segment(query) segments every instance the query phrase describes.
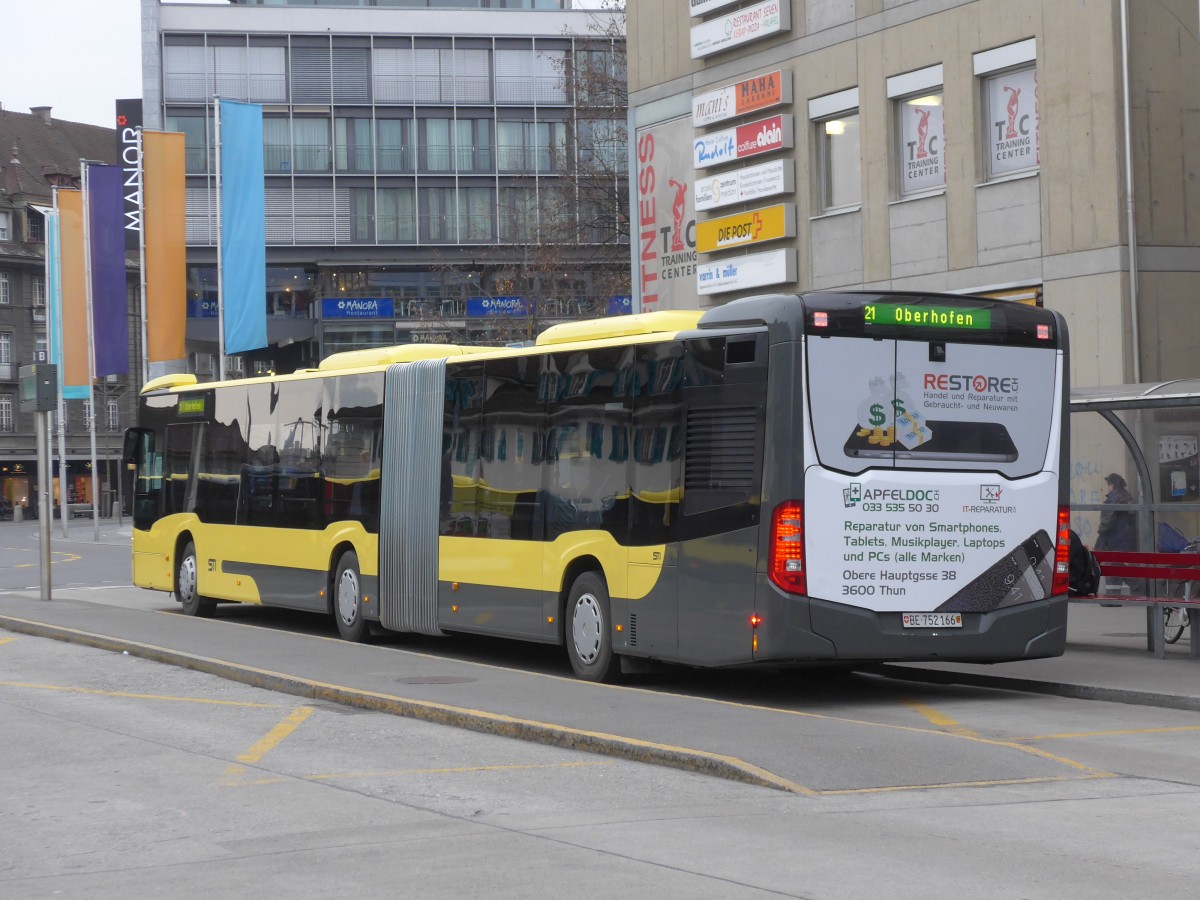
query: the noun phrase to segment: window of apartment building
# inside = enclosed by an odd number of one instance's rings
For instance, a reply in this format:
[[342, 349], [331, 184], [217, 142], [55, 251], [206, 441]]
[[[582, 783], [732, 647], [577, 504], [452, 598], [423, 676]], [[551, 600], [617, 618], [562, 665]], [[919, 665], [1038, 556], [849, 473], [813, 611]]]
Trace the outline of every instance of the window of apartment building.
[[36, 332], [34, 336], [35, 348], [35, 360], [49, 360], [49, 348], [47, 336], [45, 332]]
[[418, 121], [418, 144], [420, 155], [420, 169], [424, 172], [453, 172], [452, 138], [453, 120], [448, 118], [423, 118]]
[[82, 400], [82, 405], [83, 423], [84, 429], [90, 432], [93, 425], [93, 403], [90, 398]]
[[577, 104], [586, 104], [596, 106], [613, 106], [624, 101], [624, 92], [626, 81], [625, 54], [616, 52], [611, 45], [586, 47], [576, 49], [573, 58], [572, 80]]
[[367, 46], [357, 47], [335, 46], [332, 51], [333, 103], [362, 104], [370, 103], [370, 50]]
[[372, 142], [372, 120], [368, 117], [339, 117], [334, 120], [335, 132], [335, 164], [337, 172], [354, 172], [365, 173], [373, 171], [374, 165]]
[[493, 158], [493, 122], [491, 118], [457, 118], [454, 123], [455, 133], [454, 140], [457, 172], [487, 173], [494, 171]]
[[374, 188], [349, 188], [350, 214], [350, 240], [356, 243], [373, 243], [375, 230]]
[[332, 184], [296, 184], [293, 193], [294, 212], [293, 216], [294, 238], [296, 243], [305, 245], [329, 243], [335, 243], [334, 211], [336, 207]]
[[120, 430], [120, 424], [119, 401], [110, 398], [107, 402], [107, 427], [110, 432], [115, 432]]
[[32, 299], [32, 304], [36, 307], [44, 307], [46, 303], [46, 288], [45, 277], [42, 275], [34, 275], [31, 277]]
[[857, 87], [809, 100], [809, 117], [816, 129], [817, 167], [822, 211], [833, 211], [857, 207], [861, 205], [860, 137]]
[[[208, 119], [203, 115], [166, 115], [165, 120], [165, 127], [167, 131], [184, 133], [185, 150], [185, 169], [187, 173], [204, 173], [207, 169], [207, 151], [206, 130]], [[267, 128], [264, 123], [264, 133]]]
[[247, 51], [248, 88], [249, 100], [253, 102], [271, 101], [278, 102], [287, 102], [286, 51], [283, 46], [255, 46], [256, 42], [264, 39], [251, 36], [251, 45]]
[[459, 207], [461, 211], [460, 224], [460, 239], [464, 242], [472, 243], [491, 242], [496, 237], [495, 216], [495, 190], [491, 187], [477, 186], [459, 187]]
[[445, 243], [452, 243], [456, 241], [457, 218], [457, 201], [456, 192], [453, 187], [429, 187], [420, 189], [420, 237], [422, 241]]
[[0, 394], [0, 433], [11, 433], [15, 431], [13, 398], [13, 394]]
[[523, 243], [535, 241], [537, 237], [537, 198], [536, 189], [531, 186], [505, 186], [500, 189], [499, 218], [499, 238], [504, 243]]
[[292, 158], [290, 122], [287, 118], [276, 116], [263, 116], [263, 138], [264, 170], [265, 174], [278, 173], [286, 173], [292, 171]]
[[295, 46], [291, 48], [290, 86], [292, 103], [329, 105], [332, 101], [330, 74], [330, 48], [326, 44], [322, 46]]
[[10, 276], [8, 272], [0, 272], [0, 305], [9, 305], [11, 302], [11, 297]]
[[539, 41], [536, 47], [529, 46], [528, 42], [512, 41], [498, 42], [495, 54], [495, 91], [497, 104], [512, 104], [529, 105], [535, 103], [563, 104], [567, 103], [566, 74], [567, 49], [565, 43], [554, 41]]
[[377, 193], [376, 204], [376, 221], [377, 239], [379, 243], [413, 243], [416, 239], [416, 207], [414, 190], [410, 188], [390, 188], [380, 187]]
[[330, 121], [323, 118], [295, 118], [293, 122], [294, 146], [294, 168], [296, 172], [312, 173], [317, 172], [329, 172], [331, 163]]
[[945, 188], [946, 178], [943, 102], [943, 66], [940, 64], [889, 78], [886, 83], [888, 96], [892, 103], [896, 122], [895, 132], [898, 142], [897, 155], [897, 192], [900, 197], [908, 197]]
[[[202, 37], [191, 36], [184, 38], [174, 38], [164, 46], [162, 63], [165, 101], [170, 102], [202, 102], [212, 96], [206, 78], [206, 49], [202, 44]], [[187, 41], [188, 45], [177, 44], [173, 41]]]
[[581, 167], [589, 174], [625, 174], [628, 168], [628, 152], [627, 129], [625, 120], [605, 119], [580, 119], [577, 126]]
[[973, 59], [974, 73], [980, 80], [984, 125], [985, 176], [990, 180], [1037, 169], [1040, 163], [1037, 93], [1036, 41], [1031, 39], [974, 54]]
[[537, 122], [525, 120], [521, 121], [497, 121], [497, 160], [500, 171], [504, 173], [555, 173], [565, 167], [566, 122]]
[[376, 122], [377, 142], [377, 167], [379, 172], [412, 172], [415, 166], [414, 147], [414, 121], [410, 118], [397, 118], [395, 119], [380, 119]]
[[0, 210], [0, 241], [7, 241], [12, 240], [11, 213], [6, 210]]
[[27, 239], [31, 242], [40, 242], [44, 240], [44, 230], [43, 223], [44, 219], [42, 214], [31, 208], [27, 208], [26, 212], [27, 234]]
[[9, 366], [12, 362], [12, 340], [13, 336], [11, 332], [0, 332], [0, 365]]

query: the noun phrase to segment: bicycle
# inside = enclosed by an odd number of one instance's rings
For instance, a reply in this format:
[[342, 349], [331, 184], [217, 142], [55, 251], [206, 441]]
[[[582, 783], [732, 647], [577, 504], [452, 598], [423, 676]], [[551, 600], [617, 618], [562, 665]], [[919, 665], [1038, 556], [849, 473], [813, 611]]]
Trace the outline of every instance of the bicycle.
[[[1190, 614], [1187, 608], [1167, 606], [1163, 608], [1164, 620], [1164, 640], [1167, 645], [1176, 643], [1190, 624]], [[1194, 581], [1181, 581], [1170, 586], [1170, 599], [1194, 600], [1200, 594], [1200, 586]], [[1200, 553], [1200, 537], [1186, 542], [1179, 551], [1183, 553]]]

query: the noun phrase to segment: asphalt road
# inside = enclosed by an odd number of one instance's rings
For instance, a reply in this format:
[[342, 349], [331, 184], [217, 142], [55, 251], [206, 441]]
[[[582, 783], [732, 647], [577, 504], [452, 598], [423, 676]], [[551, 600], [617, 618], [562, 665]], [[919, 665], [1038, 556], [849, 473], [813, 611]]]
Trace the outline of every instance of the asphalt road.
[[[587, 696], [572, 725], [642, 707], [654, 710], [654, 727], [683, 746], [700, 729], [740, 731], [721, 737], [751, 739], [804, 774], [803, 790], [790, 792], [276, 693], [144, 659], [0, 630], [0, 897], [257, 896], [280, 893], [322, 897], [864, 897], [1192, 897], [1200, 874], [1192, 833], [1200, 789], [1200, 713], [891, 680], [871, 675], [831, 678], [669, 670], [620, 687], [578, 686], [556, 651], [517, 644], [451, 639], [347, 648], [324, 618], [243, 608], [202, 623], [181, 616], [168, 596], [119, 587], [121, 566], [128, 578], [128, 544], [88, 538], [56, 546], [55, 585], [74, 584], [71, 603], [125, 603], [166, 632], [197, 626], [230, 651], [247, 640], [280, 648], [300, 668], [326, 646], [419, 697], [480, 696], [515, 671], [536, 688], [512, 703], [524, 713], [549, 715], [563, 696]], [[0, 531], [0, 610], [29, 584], [23, 539], [7, 528]], [[470, 683], [422, 683], [417, 671], [471, 672]]]

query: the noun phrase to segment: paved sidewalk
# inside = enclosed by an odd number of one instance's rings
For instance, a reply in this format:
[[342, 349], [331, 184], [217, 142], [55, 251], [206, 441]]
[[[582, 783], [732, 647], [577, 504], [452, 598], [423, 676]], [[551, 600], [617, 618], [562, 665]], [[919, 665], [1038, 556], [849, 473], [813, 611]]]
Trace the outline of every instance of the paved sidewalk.
[[1068, 616], [1068, 643], [1066, 653], [1060, 658], [988, 665], [942, 663], [894, 664], [880, 668], [889, 675], [943, 683], [955, 683], [1138, 704], [1200, 710], [1200, 659], [1191, 658], [1187, 631], [1176, 644], [1166, 646], [1166, 659], [1156, 659], [1147, 648], [1147, 611], [1131, 607], [1107, 607], [1091, 604], [1071, 604]]

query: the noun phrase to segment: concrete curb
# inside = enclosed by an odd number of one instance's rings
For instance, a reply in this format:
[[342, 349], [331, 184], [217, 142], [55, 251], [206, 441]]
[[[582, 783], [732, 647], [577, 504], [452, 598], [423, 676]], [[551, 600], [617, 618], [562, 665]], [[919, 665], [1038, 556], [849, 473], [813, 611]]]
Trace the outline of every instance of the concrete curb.
[[740, 759], [689, 748], [659, 744], [613, 734], [586, 731], [568, 727], [341, 686], [150, 645], [14, 617], [0, 616], [0, 628], [33, 636], [73, 643], [190, 669], [262, 689], [343, 705], [371, 710], [472, 731], [703, 774], [762, 787], [811, 796], [814, 792]]
[[870, 670], [889, 678], [927, 683], [974, 686], [1065, 697], [1194, 711], [1200, 711], [1200, 697], [1060, 682], [1043, 681], [953, 670], [918, 669], [884, 663]]

